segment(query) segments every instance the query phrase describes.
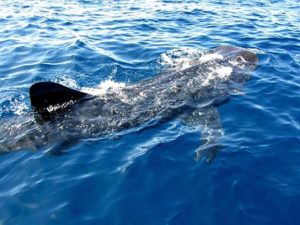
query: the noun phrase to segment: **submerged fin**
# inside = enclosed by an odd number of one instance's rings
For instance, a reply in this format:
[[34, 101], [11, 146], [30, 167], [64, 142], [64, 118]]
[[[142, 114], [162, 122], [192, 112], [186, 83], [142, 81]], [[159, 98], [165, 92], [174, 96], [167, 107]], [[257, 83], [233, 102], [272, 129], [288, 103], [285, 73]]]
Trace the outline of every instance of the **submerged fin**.
[[[92, 96], [86, 93], [81, 92], [64, 86], [53, 82], [40, 82], [32, 85], [29, 90], [31, 103], [33, 108], [37, 113], [41, 115], [43, 119], [47, 120], [52, 118], [54, 114], [56, 114], [64, 110], [75, 103], [81, 100], [91, 98]], [[51, 106], [54, 109], [50, 110]]]
[[220, 117], [217, 108], [213, 106], [208, 106], [208, 107], [196, 109], [185, 119], [185, 123], [190, 126], [196, 126], [200, 127], [201, 133], [201, 146], [197, 147], [195, 160], [198, 161], [202, 158], [203, 155], [206, 155], [206, 161], [211, 162], [221, 148], [220, 140], [224, 134], [220, 120]]

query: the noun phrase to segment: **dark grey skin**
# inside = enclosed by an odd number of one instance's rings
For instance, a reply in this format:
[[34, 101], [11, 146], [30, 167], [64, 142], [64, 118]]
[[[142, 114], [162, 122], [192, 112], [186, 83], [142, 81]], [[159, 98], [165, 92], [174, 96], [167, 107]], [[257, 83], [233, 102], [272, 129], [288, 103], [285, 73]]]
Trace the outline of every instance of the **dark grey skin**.
[[217, 107], [227, 101], [231, 94], [235, 91], [246, 81], [250, 80], [250, 74], [256, 67], [258, 60], [256, 54], [246, 49], [229, 46], [220, 46], [205, 53], [205, 55], [214, 54], [218, 56], [182, 71], [162, 74], [133, 84], [129, 84], [117, 91], [108, 91], [105, 95], [99, 96], [74, 104], [61, 113], [57, 117], [47, 121], [42, 120], [32, 114], [25, 117], [16, 118], [2, 123], [0, 137], [0, 152], [6, 152], [24, 149], [39, 149], [44, 146], [71, 143], [81, 138], [102, 137], [107, 137], [113, 134], [122, 134], [133, 130], [140, 130], [151, 127], [179, 117], [187, 125], [200, 127], [201, 133], [201, 145], [196, 151], [196, 160], [199, 160], [205, 152], [207, 156], [206, 161], [211, 161], [220, 147], [220, 139], [223, 135], [223, 132]]

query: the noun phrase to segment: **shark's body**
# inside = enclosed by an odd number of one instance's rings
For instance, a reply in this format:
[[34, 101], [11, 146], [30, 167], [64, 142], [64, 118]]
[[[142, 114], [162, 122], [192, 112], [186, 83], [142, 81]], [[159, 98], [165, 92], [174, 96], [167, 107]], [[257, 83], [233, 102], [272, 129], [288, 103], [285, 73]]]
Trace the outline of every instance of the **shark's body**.
[[[202, 145], [198, 150], [198, 159], [203, 151], [209, 151], [208, 160], [212, 159], [217, 149], [218, 140], [223, 134], [218, 113], [215, 107], [227, 101], [232, 91], [236, 88], [236, 84], [249, 80], [251, 71], [255, 69], [257, 62], [257, 58], [255, 54], [245, 49], [228, 46], [222, 46], [206, 52], [206, 54], [216, 54], [216, 57], [184, 70], [177, 72], [167, 73], [126, 86], [115, 91], [109, 91], [105, 94], [100, 96], [93, 96], [52, 83], [39, 83], [30, 87], [31, 101], [39, 122], [31, 117], [20, 123], [16, 119], [12, 122], [6, 122], [2, 128], [2, 133], [0, 137], [0, 151], [4, 152], [22, 149], [37, 149], [48, 144], [71, 142], [80, 138], [98, 137], [120, 132], [135, 127], [148, 127], [180, 116], [188, 125], [201, 126], [201, 133]], [[58, 110], [54, 109], [58, 105]]]

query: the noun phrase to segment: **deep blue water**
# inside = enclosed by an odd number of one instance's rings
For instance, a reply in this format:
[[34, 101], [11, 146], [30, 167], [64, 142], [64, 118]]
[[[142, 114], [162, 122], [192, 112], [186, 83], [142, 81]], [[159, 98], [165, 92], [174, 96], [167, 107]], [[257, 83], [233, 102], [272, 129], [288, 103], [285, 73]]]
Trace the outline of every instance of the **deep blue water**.
[[300, 2], [291, 0], [281, 1], [270, 0], [248, 1], [231, 0], [219, 1], [133, 1], [60, 0], [48, 1], [2, 0], [0, 6], [0, 118], [18, 118], [30, 113], [28, 89], [35, 82], [49, 80], [59, 82], [72, 87], [97, 89], [100, 83], [109, 80], [119, 83], [133, 82], [154, 76], [166, 65], [179, 67], [193, 59], [197, 53], [217, 46], [228, 44], [251, 49], [257, 53], [260, 61], [251, 81], [246, 83], [239, 96], [233, 96], [230, 101], [218, 108], [225, 135], [222, 140], [223, 148], [211, 163], [193, 161], [200, 139], [199, 130], [187, 128], [177, 121], [171, 121], [160, 126], [140, 133], [130, 133], [119, 138], [81, 140], [75, 145], [69, 147], [62, 156], [50, 156], [45, 149], [36, 151], [18, 151], [0, 156], [0, 224], [170, 224], [233, 225], [248, 224], [297, 225], [300, 220], [300, 37]]

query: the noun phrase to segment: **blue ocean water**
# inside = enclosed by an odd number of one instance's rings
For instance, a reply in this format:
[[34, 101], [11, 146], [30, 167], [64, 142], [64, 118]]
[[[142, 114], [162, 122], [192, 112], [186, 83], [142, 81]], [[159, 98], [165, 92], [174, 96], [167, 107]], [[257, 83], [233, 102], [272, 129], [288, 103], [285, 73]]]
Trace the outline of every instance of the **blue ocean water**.
[[0, 118], [18, 118], [30, 113], [28, 89], [33, 83], [40, 81], [55, 81], [72, 87], [96, 89], [109, 80], [114, 85], [137, 81], [157, 75], [163, 66], [181, 67], [192, 61], [197, 53], [221, 45], [231, 45], [252, 49], [259, 56], [259, 65], [252, 78], [243, 88], [239, 96], [233, 96], [229, 102], [218, 108], [225, 135], [222, 141], [223, 148], [211, 163], [194, 162], [195, 151], [200, 141], [199, 130], [190, 129], [174, 120], [140, 133], [130, 133], [118, 138], [79, 140], [77, 144], [71, 146], [60, 156], [49, 155], [45, 149], [34, 151], [18, 151], [0, 155], [0, 224], [187, 224], [231, 225], [250, 224], [294, 225], [299, 224], [300, 200], [300, 109], [300, 2], [291, 0], [267, 0], [251, 1], [229, 0], [200, 1], [152, 0], [141, 1], [59, 0], [32, 1], [10, 0], [0, 2]]

